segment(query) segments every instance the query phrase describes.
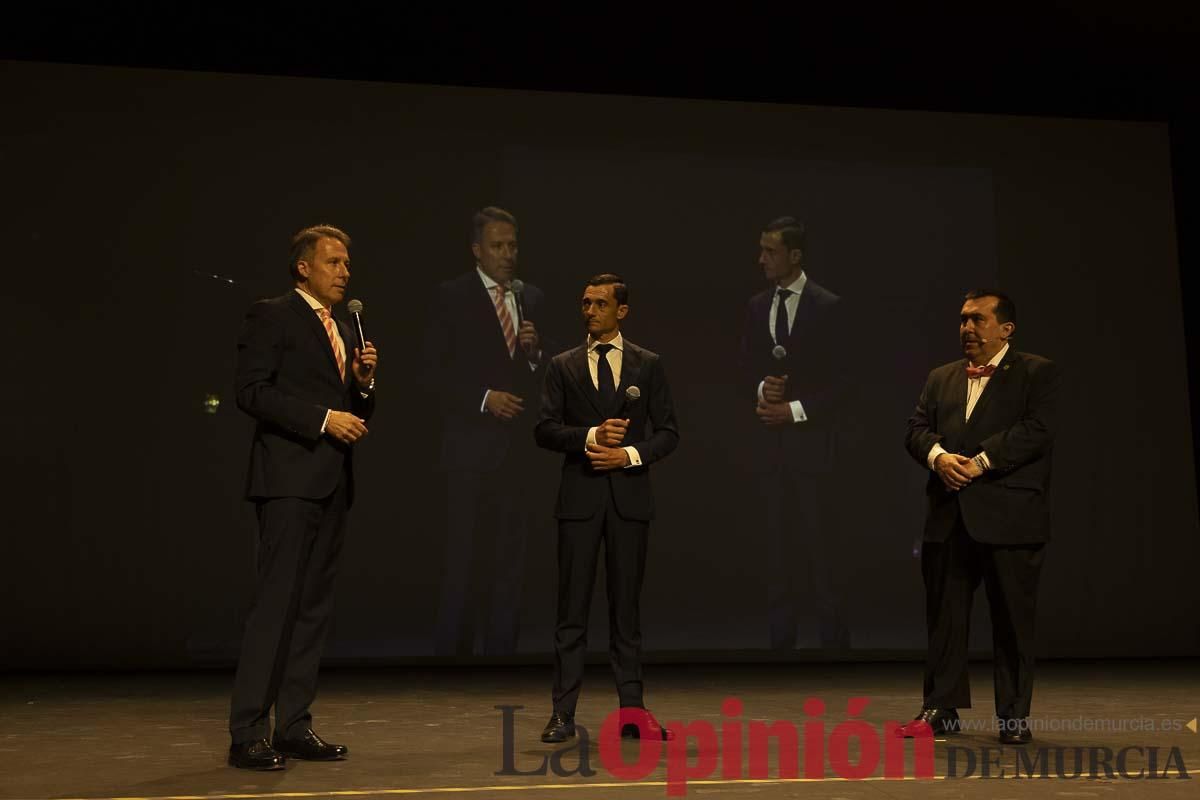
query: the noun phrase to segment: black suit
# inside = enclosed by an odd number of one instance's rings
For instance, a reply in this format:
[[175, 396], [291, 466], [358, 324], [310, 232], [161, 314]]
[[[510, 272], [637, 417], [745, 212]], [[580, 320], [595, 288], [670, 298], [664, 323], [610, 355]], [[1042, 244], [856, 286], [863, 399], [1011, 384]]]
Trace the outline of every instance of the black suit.
[[846, 313], [841, 298], [809, 278], [801, 292], [790, 331], [780, 343], [788, 353], [781, 361], [772, 355], [776, 342], [772, 334], [776, 324], [770, 313], [775, 287], [755, 295], [749, 302], [740, 343], [747, 399], [757, 400], [757, 388], [765, 376], [788, 376], [784, 401], [800, 400], [808, 420], [769, 429], [760, 424], [750, 438], [762, 494], [758, 505], [765, 517], [767, 592], [770, 642], [772, 649], [790, 649], [796, 646], [798, 620], [806, 609], [814, 609], [822, 647], [848, 647], [848, 633], [841, 615], [837, 569], [840, 560], [832, 556], [830, 544], [837, 540], [837, 510], [833, 507], [831, 478], [837, 456], [837, 435], [851, 362], [845, 346]]
[[[604, 541], [610, 624], [610, 652], [621, 706], [642, 706], [641, 638], [639, 601], [644, 571], [648, 529], [655, 512], [649, 467], [675, 450], [679, 436], [668, 383], [659, 356], [624, 339], [619, 386], [607, 407], [590, 376], [587, 344], [556, 355], [548, 365], [542, 391], [540, 417], [534, 433], [538, 446], [564, 454], [555, 515], [558, 520], [558, 602], [555, 641], [554, 710], [573, 716], [582, 684], [586, 652], [587, 624], [600, 544]], [[604, 472], [593, 470], [585, 453], [588, 430], [611, 418], [628, 418], [630, 423], [622, 445], [637, 448], [641, 466]], [[626, 400], [626, 389], [637, 385], [642, 395], [636, 402]]]
[[[472, 654], [477, 606], [487, 608], [483, 647], [486, 654], [510, 654], [516, 650], [526, 543], [531, 513], [529, 489], [534, 450], [529, 437], [543, 367], [538, 359], [532, 364], [520, 346], [511, 357], [496, 311], [494, 295], [487, 290], [475, 268], [438, 288], [425, 354], [441, 406], [443, 424], [439, 463], [446, 476], [447, 528], [444, 572], [434, 636], [435, 651], [441, 655]], [[501, 421], [481, 408], [487, 390], [507, 391], [525, 399], [525, 411], [512, 421]], [[544, 305], [542, 290], [525, 283], [522, 302], [525, 318], [536, 322]], [[540, 348], [549, 353], [549, 344], [543, 341]]]
[[350, 367], [354, 340], [348, 325], [337, 322], [346, 353], [345, 378], [339, 375], [333, 348], [318, 315], [295, 290], [279, 297], [258, 302], [248, 312], [237, 344], [236, 393], [237, 406], [257, 420], [251, 449], [246, 497], [256, 503], [259, 528], [256, 597], [247, 621], [231, 705], [230, 730], [235, 743], [267, 737], [271, 705], [276, 707], [275, 734], [293, 739], [309, 727], [320, 657], [332, 608], [333, 586], [353, 493], [352, 448], [320, 433], [328, 410], [348, 411], [366, 420], [374, 410], [374, 395], [364, 398], [354, 383]]
[[1044, 357], [1008, 350], [977, 401], [969, 420], [965, 418], [967, 383], [963, 359], [931, 371], [907, 430], [906, 448], [924, 469], [935, 442], [951, 453], [972, 456], [985, 451], [992, 468], [957, 493], [946, 489], [932, 470], [926, 488], [928, 506], [922, 551], [922, 571], [925, 584], [929, 641], [924, 704], [927, 708], [970, 707], [967, 673], [967, 646], [971, 599], [981, 579], [986, 587], [993, 627], [996, 715], [1016, 719], [1028, 716], [1032, 694], [1034, 631], [1037, 584], [1046, 542], [1050, 535], [1049, 496], [1052, 448], [1057, 419], [1060, 372], [1056, 365]]

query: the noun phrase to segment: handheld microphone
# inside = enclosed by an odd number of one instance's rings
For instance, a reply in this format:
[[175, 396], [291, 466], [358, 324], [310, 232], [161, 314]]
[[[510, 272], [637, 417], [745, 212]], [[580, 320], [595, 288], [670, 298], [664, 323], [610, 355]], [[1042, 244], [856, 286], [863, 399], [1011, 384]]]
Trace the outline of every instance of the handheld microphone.
[[361, 315], [364, 307], [362, 302], [356, 299], [351, 299], [347, 305], [347, 309], [351, 315], [354, 325], [354, 329], [358, 342], [360, 353], [366, 350], [366, 342], [362, 324]]
[[776, 344], [772, 349], [771, 354], [776, 360], [782, 360], [786, 358], [788, 354], [787, 349], [781, 345]]
[[630, 385], [625, 392], [625, 397], [621, 409], [621, 416], [624, 418], [630, 404], [635, 403], [640, 399], [641, 395], [639, 387], [635, 385]]
[[517, 322], [518, 328], [524, 320], [525, 316], [523, 302], [523, 295], [524, 285], [522, 280], [518, 279], [511, 280], [510, 287], [509, 287], [514, 294], [516, 309], [517, 307]]

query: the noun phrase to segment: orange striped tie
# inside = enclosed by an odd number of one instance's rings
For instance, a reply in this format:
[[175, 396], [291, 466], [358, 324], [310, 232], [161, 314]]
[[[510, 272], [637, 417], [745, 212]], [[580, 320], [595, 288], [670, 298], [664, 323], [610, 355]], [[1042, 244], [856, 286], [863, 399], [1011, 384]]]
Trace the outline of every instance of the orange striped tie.
[[504, 334], [510, 357], [514, 356], [517, 342], [513, 321], [507, 307], [505, 300], [505, 288], [499, 284], [494, 287], [496, 312]]
[[330, 342], [337, 365], [339, 374], [344, 381], [345, 376], [345, 366], [344, 359], [338, 346], [338, 335], [337, 335], [334, 322], [328, 309], [322, 308], [316, 311], [321, 319]]

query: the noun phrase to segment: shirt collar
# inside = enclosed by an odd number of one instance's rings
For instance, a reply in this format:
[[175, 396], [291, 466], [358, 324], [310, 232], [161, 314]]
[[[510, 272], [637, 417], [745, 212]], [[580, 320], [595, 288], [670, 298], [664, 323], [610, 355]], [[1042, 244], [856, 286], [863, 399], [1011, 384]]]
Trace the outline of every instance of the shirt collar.
[[[988, 365], [995, 367], [997, 367], [1006, 355], [1009, 349], [1009, 345], [1006, 343], [998, 353], [989, 360]], [[971, 363], [968, 359], [968, 365]], [[972, 378], [976, 380], [980, 378]]]
[[800, 296], [807, 283], [807, 277], [805, 272], [802, 270], [797, 279], [788, 286], [777, 287], [777, 290], [788, 290], [798, 297]]
[[[494, 293], [494, 288], [501, 285], [489, 276], [477, 265], [476, 270], [485, 287], [490, 293]], [[504, 287], [506, 293], [510, 291], [508, 287]]]
[[[612, 340], [606, 343], [612, 345], [615, 350], [623, 352], [623, 335], [619, 332]], [[589, 333], [588, 340], [588, 351], [591, 352], [595, 350], [596, 346], [601, 343], [597, 340], [593, 339]]]
[[309, 294], [297, 286], [295, 290], [308, 304], [313, 310], [318, 312], [324, 310], [331, 314], [331, 309], [324, 306], [317, 300]]

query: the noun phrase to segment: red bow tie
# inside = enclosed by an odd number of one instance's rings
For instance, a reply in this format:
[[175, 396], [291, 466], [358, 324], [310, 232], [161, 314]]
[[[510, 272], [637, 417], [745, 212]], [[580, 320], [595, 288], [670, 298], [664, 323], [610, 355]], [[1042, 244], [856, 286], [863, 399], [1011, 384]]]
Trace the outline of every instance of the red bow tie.
[[978, 367], [972, 366], [968, 363], [965, 367], [967, 378], [972, 379], [985, 377], [989, 377], [996, 371], [996, 366], [990, 364]]

